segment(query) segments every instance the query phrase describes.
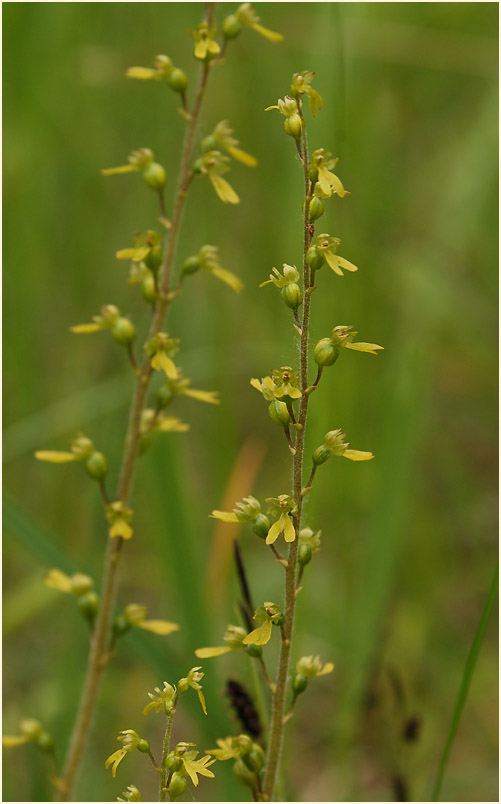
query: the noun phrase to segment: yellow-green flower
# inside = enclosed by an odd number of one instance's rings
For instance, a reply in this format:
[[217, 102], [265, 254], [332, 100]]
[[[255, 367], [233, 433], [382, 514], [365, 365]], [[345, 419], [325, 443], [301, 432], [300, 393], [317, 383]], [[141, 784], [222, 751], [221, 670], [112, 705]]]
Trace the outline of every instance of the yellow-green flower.
[[143, 711], [144, 716], [154, 709], [157, 713], [163, 710], [167, 715], [173, 707], [177, 689], [164, 680], [164, 686], [162, 690], [159, 687], [155, 688], [154, 693], [148, 693], [148, 696], [152, 701], [147, 705]]
[[153, 189], [159, 192], [163, 191], [166, 181], [166, 172], [162, 165], [154, 161], [154, 155], [151, 149], [143, 147], [135, 151], [132, 151], [128, 158], [128, 164], [101, 170], [101, 174], [106, 176], [134, 172], [141, 172], [146, 183]]
[[256, 14], [251, 3], [245, 3], [240, 5], [235, 14], [238, 21], [241, 25], [250, 27], [253, 30], [269, 40], [270, 41], [276, 43], [283, 41], [284, 38], [282, 34], [270, 30], [264, 27], [260, 23], [260, 19]]
[[130, 539], [133, 535], [133, 531], [130, 524], [133, 516], [133, 511], [125, 506], [122, 501], [115, 501], [106, 506], [106, 517], [110, 525], [109, 536], [112, 538], [122, 538], [126, 540]]
[[235, 758], [240, 755], [241, 751], [237, 738], [231, 737], [216, 740], [218, 748], [209, 750], [206, 752], [222, 761]]
[[151, 364], [153, 368], [159, 371], [164, 371], [166, 375], [169, 379], [176, 379], [178, 375], [178, 370], [171, 358], [179, 351], [179, 339], [169, 337], [168, 333], [159, 333], [144, 346], [151, 359]]
[[198, 254], [188, 258], [183, 265], [183, 276], [194, 273], [200, 269], [205, 270], [231, 287], [235, 292], [239, 293], [244, 286], [240, 279], [234, 274], [221, 266], [219, 255], [217, 246], [205, 245], [199, 250]]
[[222, 178], [222, 174], [228, 172], [228, 167], [229, 157], [225, 156], [215, 149], [208, 152], [194, 162], [193, 171], [196, 174], [203, 174], [208, 176], [218, 196], [223, 203], [238, 204], [240, 200], [236, 192], [226, 180]]
[[27, 718], [20, 721], [19, 728], [22, 734], [13, 736], [5, 735], [2, 736], [2, 745], [5, 747], [15, 747], [30, 742], [34, 743], [42, 750], [52, 750], [52, 740], [49, 735], [45, 732], [41, 722], [33, 718]]
[[317, 466], [325, 462], [331, 455], [344, 457], [354, 461], [362, 461], [371, 460], [375, 456], [370, 452], [349, 449], [349, 444], [344, 441], [346, 435], [339, 429], [327, 432], [324, 438], [324, 443], [313, 452], [313, 463]]
[[128, 785], [127, 789], [121, 794], [125, 797], [123, 798], [117, 797], [117, 801], [130, 802], [138, 802], [142, 801], [140, 792], [135, 785]]
[[299, 389], [299, 374], [290, 367], [282, 367], [279, 369], [272, 369], [272, 377], [265, 377], [260, 381], [254, 378], [250, 380], [250, 384], [263, 395], [267, 401], [288, 396], [292, 399], [299, 399], [302, 395]]
[[330, 197], [335, 194], [342, 198], [350, 193], [345, 190], [341, 181], [337, 175], [332, 172], [338, 162], [338, 158], [333, 158], [325, 149], [321, 148], [313, 152], [310, 163], [309, 172], [310, 181], [318, 183], [322, 192], [322, 197]]
[[271, 638], [272, 628], [273, 625], [283, 625], [283, 614], [276, 604], [272, 602], [265, 602], [264, 605], [257, 609], [253, 618], [258, 625], [258, 627], [245, 636], [243, 640], [244, 645], [248, 645], [252, 644], [260, 646], [267, 644]]
[[229, 624], [223, 638], [226, 643], [226, 646], [208, 647], [200, 648], [194, 651], [197, 657], [202, 659], [216, 657], [230, 652], [233, 650], [244, 647], [243, 640], [247, 633], [243, 628]]
[[176, 379], [168, 379], [166, 383], [160, 388], [157, 394], [157, 401], [160, 407], [166, 407], [171, 403], [175, 396], [184, 395], [196, 400], [212, 404], [220, 404], [219, 396], [219, 392], [213, 391], [206, 391], [190, 388], [191, 380], [184, 378], [179, 370], [178, 375]]
[[197, 60], [210, 62], [220, 53], [220, 47], [215, 39], [216, 31], [215, 27], [210, 28], [205, 21], [198, 25], [197, 30], [191, 33], [195, 41], [194, 55]]
[[179, 742], [174, 749], [166, 758], [167, 767], [176, 767], [176, 772], [188, 775], [195, 787], [199, 785], [198, 774], [210, 778], [214, 778], [214, 772], [207, 770], [216, 760], [208, 756], [201, 757], [197, 759], [199, 752], [193, 748], [194, 743]]
[[144, 753], [148, 753], [150, 749], [149, 743], [145, 740], [139, 737], [138, 733], [134, 730], [129, 729], [120, 732], [117, 738], [118, 741], [122, 743], [123, 747], [110, 755], [105, 762], [106, 770], [111, 766], [112, 772], [112, 776], [116, 778], [116, 771], [119, 764], [126, 755], [136, 749]]
[[140, 433], [145, 434], [155, 432], [185, 432], [190, 429], [188, 424], [184, 423], [176, 417], [166, 417], [154, 409], [147, 408], [143, 410], [141, 416]]
[[317, 236], [315, 243], [308, 249], [306, 261], [313, 271], [320, 269], [326, 262], [333, 271], [339, 276], [343, 276], [343, 270], [354, 272], [358, 270], [356, 266], [336, 253], [341, 242], [338, 238], [332, 237], [327, 234], [322, 234]]
[[314, 657], [312, 655], [301, 658], [296, 664], [296, 672], [310, 678], [322, 676], [331, 673], [334, 669], [334, 663], [328, 662], [322, 665], [322, 664], [318, 656]]
[[144, 233], [138, 233], [134, 239], [134, 245], [130, 248], [121, 249], [115, 253], [118, 260], [130, 260], [134, 262], [144, 262], [147, 268], [155, 273], [161, 265], [162, 257], [162, 241], [160, 235], [153, 230], [149, 230]]
[[70, 327], [70, 331], [77, 334], [89, 334], [99, 331], [110, 330], [116, 341], [124, 345], [130, 344], [135, 336], [135, 330], [133, 325], [129, 319], [121, 316], [118, 308], [114, 305], [106, 305], [102, 307], [99, 315], [93, 317], [93, 322], [89, 323], [81, 324]]
[[294, 526], [290, 516], [297, 514], [297, 505], [293, 498], [283, 493], [276, 498], [267, 498], [266, 501], [270, 503], [269, 513], [279, 517], [277, 521], [271, 526], [266, 539], [266, 544], [272, 545], [283, 531], [284, 537], [286, 542], [291, 542], [295, 540], [296, 534]]
[[191, 669], [186, 677], [179, 680], [178, 685], [178, 689], [180, 693], [184, 692], [190, 687], [196, 691], [201, 705], [205, 715], [207, 715], [206, 705], [200, 682], [204, 675], [204, 673], [200, 671], [202, 667], [198, 666]]
[[157, 619], [152, 620], [146, 619], [149, 610], [146, 606], [134, 603], [126, 605], [123, 615], [126, 622], [130, 627], [137, 627], [154, 633], [160, 635], [168, 635], [178, 630], [180, 626], [178, 624], [168, 621]]
[[39, 450], [35, 452], [35, 457], [39, 460], [54, 463], [62, 463], [87, 460], [95, 453], [95, 449], [91, 440], [82, 434], [79, 434], [71, 443], [71, 452], [65, 451], [57, 451]]
[[273, 283], [277, 288], [282, 289], [290, 284], [296, 284], [300, 277], [300, 275], [296, 267], [283, 263], [283, 274], [281, 274], [276, 267], [273, 267], [272, 272], [269, 276], [269, 279], [259, 285], [262, 287], [268, 284]]
[[156, 81], [168, 80], [175, 68], [174, 67], [170, 58], [164, 55], [160, 55], [155, 58], [154, 64], [154, 68], [147, 68], [138, 66], [134, 66], [127, 69], [126, 73], [126, 77], [142, 80], [158, 80]]
[[76, 573], [70, 576], [58, 569], [54, 568], [47, 572], [43, 578], [44, 583], [49, 587], [67, 594], [72, 594], [78, 597], [86, 594], [92, 590], [94, 585], [92, 578], [81, 573]]
[[318, 552], [321, 546], [321, 531], [319, 530], [315, 532], [310, 528], [306, 527], [301, 529], [299, 533], [299, 538], [300, 546], [305, 546], [310, 549], [312, 554]]
[[254, 497], [250, 495], [235, 505], [235, 507], [232, 512], [227, 512], [216, 510], [212, 511], [211, 517], [227, 522], [251, 522], [260, 514], [261, 508], [259, 501]]
[[257, 166], [257, 160], [251, 155], [239, 148], [239, 141], [233, 137], [233, 130], [227, 121], [222, 121], [216, 125], [211, 135], [207, 136], [202, 143], [202, 147], [203, 151], [223, 150], [228, 152], [235, 160], [239, 161], [247, 166], [252, 167]]
[[323, 109], [323, 100], [319, 93], [311, 87], [311, 83], [315, 75], [315, 73], [311, 71], [303, 71], [298, 73], [294, 73], [290, 90], [291, 95], [298, 100], [303, 93], [307, 94], [310, 107], [313, 117], [316, 117], [317, 111]]

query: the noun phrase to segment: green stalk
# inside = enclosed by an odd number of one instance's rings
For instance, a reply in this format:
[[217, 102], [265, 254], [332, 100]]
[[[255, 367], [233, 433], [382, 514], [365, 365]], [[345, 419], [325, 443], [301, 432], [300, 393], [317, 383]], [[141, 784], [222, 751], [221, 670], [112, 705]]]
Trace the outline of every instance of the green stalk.
[[[61, 780], [59, 801], [73, 801], [73, 792], [83, 755], [95, 708], [103, 672], [107, 662], [107, 645], [116, 591], [119, 564], [123, 542], [121, 538], [109, 539], [106, 553], [99, 610], [92, 637], [86, 673], [77, 715]], [[192, 178], [193, 147], [196, 130], [209, 73], [209, 64], [204, 62], [201, 67], [197, 92], [184, 137], [179, 175], [170, 230], [167, 239], [161, 268], [160, 297], [155, 307], [148, 337], [150, 341], [163, 327], [168, 308], [170, 283], [187, 192]], [[116, 499], [127, 505], [131, 493], [139, 447], [141, 414], [145, 406], [148, 389], [152, 374], [151, 359], [146, 356], [139, 374], [131, 407]], [[205, 19], [211, 26], [214, 13], [214, 3], [207, 3]]]
[[270, 735], [263, 791], [265, 799], [271, 801], [273, 798], [283, 739], [285, 704], [295, 614], [297, 561], [303, 502], [302, 491], [304, 448], [308, 407], [310, 395], [305, 393], [308, 387], [308, 345], [311, 296], [309, 291], [311, 283], [310, 271], [306, 261], [306, 257], [313, 235], [309, 217], [309, 207], [311, 188], [308, 172], [309, 166], [308, 145], [304, 118], [299, 108], [303, 124], [302, 135], [302, 151], [300, 155], [303, 162], [304, 174], [304, 192], [305, 198], [303, 223], [304, 227], [303, 272], [303, 313], [299, 349], [300, 371], [300, 389], [302, 393], [298, 421], [297, 435], [293, 460], [293, 482], [292, 495], [299, 509], [293, 520], [297, 538], [289, 545], [288, 562], [285, 580], [285, 595], [284, 622], [275, 693], [273, 698]]
[[165, 802], [166, 798], [166, 791], [169, 773], [166, 764], [166, 759], [170, 751], [170, 744], [173, 720], [175, 715], [178, 696], [176, 693], [171, 709], [167, 715], [167, 724], [163, 744], [162, 761], [159, 788], [159, 802]]
[[499, 577], [499, 567], [497, 564], [484, 607], [465, 665], [452, 716], [447, 737], [442, 753], [430, 801], [438, 801], [449, 756], [456, 734], [461, 716], [467, 697], [479, 652], [482, 644], [487, 625], [495, 600]]

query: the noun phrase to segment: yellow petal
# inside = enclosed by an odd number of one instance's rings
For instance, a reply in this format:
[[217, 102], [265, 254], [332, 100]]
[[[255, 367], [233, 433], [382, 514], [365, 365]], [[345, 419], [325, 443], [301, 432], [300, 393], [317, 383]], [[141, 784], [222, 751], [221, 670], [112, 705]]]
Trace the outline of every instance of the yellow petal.
[[324, 251], [324, 257], [330, 268], [339, 276], [343, 276], [343, 273], [341, 269], [338, 264], [338, 257], [329, 251]]
[[334, 670], [334, 664], [329, 662], [324, 665], [321, 671], [317, 673], [317, 676], [321, 676], [330, 673]]
[[114, 779], [116, 776], [116, 770], [119, 764], [126, 754], [127, 752], [125, 748], [119, 749], [109, 756], [105, 762], [105, 767], [108, 768], [112, 765], [112, 775]]
[[274, 543], [280, 534], [282, 530], [281, 521], [281, 516], [280, 519], [275, 522], [270, 528], [267, 535], [266, 540], [266, 544], [270, 545]]
[[200, 60], [204, 60], [206, 56], [207, 52], [207, 45], [206, 40], [202, 40], [197, 42], [195, 46], [194, 53], [195, 58]]
[[335, 259], [336, 259], [338, 265], [343, 269], [352, 272], [356, 272], [359, 268], [344, 258], [336, 255]]
[[276, 43], [280, 42], [284, 40], [284, 36], [277, 32], [272, 31], [264, 27], [257, 23], [253, 23], [251, 26], [253, 30], [254, 30], [270, 41]]
[[185, 389], [184, 394], [194, 399], [212, 404], [220, 404], [220, 400], [216, 397], [219, 395], [219, 392], [211, 391], [205, 391], [193, 389]]
[[345, 347], [354, 350], [373, 354], [377, 354], [377, 350], [383, 350], [384, 347], [371, 343], [359, 342], [355, 342], [357, 343], [346, 344]]
[[101, 329], [100, 325], [96, 323], [89, 323], [87, 324], [76, 325], [69, 328], [71, 332], [81, 334], [97, 332]]
[[263, 110], [265, 111], [274, 110], [279, 110], [279, 106], [277, 105], [273, 105], [271, 106], [267, 107]]
[[226, 512], [217, 510], [213, 510], [210, 516], [228, 523], [238, 522], [239, 521], [235, 513], [231, 512]]
[[252, 378], [250, 381], [251, 386], [253, 387], [260, 392], [262, 391], [261, 386], [261, 382], [256, 378]]
[[15, 747], [28, 742], [28, 738], [24, 736], [2, 736], [2, 745], [5, 747]]
[[182, 422], [178, 419], [173, 417], [169, 417], [160, 420], [154, 429], [156, 429], [161, 432], [187, 432], [190, 428], [188, 424]]
[[122, 518], [120, 516], [113, 524], [110, 529], [109, 534], [111, 538], [115, 538], [119, 537], [127, 540], [131, 538], [133, 533], [131, 526]]
[[353, 461], [362, 461], [374, 459], [374, 455], [370, 452], [358, 451], [360, 450], [346, 449], [342, 454], [342, 456], [347, 458]]
[[55, 463], [64, 463], [73, 461], [77, 460], [76, 456], [72, 452], [58, 451], [44, 451], [43, 450], [35, 452], [35, 456], [38, 460]]
[[203, 693], [201, 689], [197, 689], [198, 697], [205, 715], [207, 715], [207, 712], [205, 700]]
[[232, 648], [225, 646], [219, 646], [217, 647], [212, 647], [202, 648], [195, 650], [196, 656], [203, 659], [210, 658], [226, 654], [232, 650]]
[[44, 575], [43, 580], [48, 587], [70, 594], [73, 592], [72, 582], [69, 576], [57, 569], [52, 569]]
[[214, 778], [214, 773], [210, 771], [203, 765], [199, 761], [197, 762], [183, 757], [183, 764], [185, 769], [194, 785], [194, 786], [198, 786], [199, 782], [197, 775], [198, 774], [211, 778]]
[[146, 80], [155, 79], [157, 76], [157, 71], [151, 68], [139, 67], [129, 67], [126, 72], [126, 77], [138, 79], [142, 80]]
[[137, 624], [141, 628], [159, 635], [168, 635], [180, 629], [180, 626], [172, 622], [161, 620], [144, 620]]
[[332, 175], [324, 165], [320, 165], [318, 168], [318, 180], [321, 189], [324, 194], [328, 196], [332, 196], [332, 190], [331, 183], [329, 179]]
[[239, 148], [232, 146], [228, 146], [227, 150], [233, 158], [247, 166], [251, 167], [255, 167], [258, 163], [256, 158]]
[[177, 369], [174, 363], [163, 350], [159, 350], [152, 359], [151, 364], [154, 369], [163, 370], [169, 379], [177, 379], [178, 375]]
[[298, 399], [302, 397], [302, 395], [301, 391], [297, 388], [293, 386], [288, 385], [287, 388], [287, 395], [291, 397], [293, 399]]
[[132, 260], [138, 262], [144, 259], [148, 255], [150, 248], [146, 246], [139, 248], [128, 248], [117, 251], [115, 255], [117, 259], [126, 260]]
[[309, 87], [307, 91], [310, 108], [312, 113], [313, 117], [316, 117], [317, 110], [321, 110], [323, 107], [323, 102], [322, 98], [319, 93], [310, 87]]
[[284, 519], [284, 537], [286, 542], [292, 542], [296, 539], [296, 534], [294, 526], [288, 514], [281, 515]]
[[220, 51], [220, 47], [218, 43], [214, 40], [211, 39], [207, 41], [207, 48], [208, 52], [214, 55], [218, 55]]
[[125, 165], [107, 169], [102, 169], [100, 174], [107, 176], [133, 172], [137, 170], [136, 166], [130, 165]]
[[238, 204], [240, 200], [237, 194], [228, 182], [212, 170], [208, 172], [210, 179], [219, 198], [225, 203]]
[[268, 643], [270, 639], [272, 630], [272, 625], [271, 620], [267, 619], [264, 624], [255, 629], [242, 639], [243, 644], [250, 644], [263, 645]]
[[234, 274], [227, 270], [218, 266], [214, 266], [209, 272], [231, 287], [235, 292], [240, 293], [244, 286], [243, 282]]

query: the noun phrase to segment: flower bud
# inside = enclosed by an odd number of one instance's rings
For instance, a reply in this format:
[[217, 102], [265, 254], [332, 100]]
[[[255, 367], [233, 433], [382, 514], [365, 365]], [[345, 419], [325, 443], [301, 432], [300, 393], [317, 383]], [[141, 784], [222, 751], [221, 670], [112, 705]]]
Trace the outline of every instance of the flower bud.
[[182, 768], [182, 760], [176, 755], [174, 751], [171, 751], [167, 756], [165, 762], [165, 767], [169, 769], [170, 771], [174, 773]]
[[99, 599], [97, 594], [92, 590], [87, 593], [79, 596], [78, 601], [78, 607], [81, 613], [86, 619], [92, 623], [99, 609]]
[[268, 409], [271, 419], [276, 423], [284, 427], [288, 427], [290, 423], [291, 419], [290, 414], [285, 403], [279, 400], [275, 399], [270, 404]]
[[231, 39], [236, 37], [242, 31], [242, 26], [238, 19], [236, 15], [232, 14], [224, 18], [222, 25], [222, 30], [223, 36], [227, 39]]
[[254, 658], [260, 658], [262, 655], [262, 647], [254, 644], [244, 645], [245, 652], [251, 657]]
[[238, 782], [243, 785], [248, 787], [252, 790], [256, 790], [258, 780], [256, 774], [252, 771], [248, 769], [242, 760], [239, 757], [234, 764], [233, 769], [234, 774]]
[[40, 738], [43, 733], [43, 727], [40, 721], [32, 718], [28, 718], [22, 720], [20, 724], [20, 728], [23, 735], [29, 740], [34, 741]]
[[118, 615], [114, 620], [112, 624], [112, 631], [115, 636], [121, 636], [129, 630], [131, 626], [127, 621], [123, 615]]
[[88, 576], [82, 573], [76, 573], [71, 576], [71, 589], [72, 593], [78, 596], [85, 594], [93, 589], [93, 580]]
[[270, 523], [268, 517], [262, 514], [258, 514], [253, 521], [252, 528], [253, 532], [257, 535], [262, 539], [265, 539], [267, 535], [270, 528]]
[[263, 750], [259, 744], [253, 743], [252, 751], [244, 756], [243, 759], [244, 762], [249, 768], [257, 773], [262, 769], [264, 762], [264, 754]]
[[202, 140], [201, 147], [203, 152], [205, 153], [219, 149], [215, 138], [212, 134], [207, 136]]
[[284, 128], [286, 133], [291, 136], [297, 140], [301, 137], [302, 129], [302, 121], [300, 115], [296, 112], [287, 117], [284, 123]]
[[105, 456], [101, 453], [96, 451], [86, 460], [85, 467], [87, 473], [92, 479], [100, 480], [104, 479], [108, 471], [108, 465]]
[[312, 551], [309, 545], [303, 544], [299, 547], [298, 559], [300, 566], [305, 566], [311, 561], [312, 555]]
[[185, 777], [178, 773], [174, 772], [171, 778], [168, 789], [169, 796], [171, 801], [173, 801], [184, 793], [186, 789], [187, 781]]
[[192, 256], [186, 260], [183, 264], [183, 273], [190, 274], [194, 273], [201, 267], [200, 262], [198, 256]]
[[128, 345], [132, 342], [135, 336], [135, 327], [129, 319], [121, 317], [116, 322], [111, 331], [114, 338], [119, 344]]
[[296, 311], [302, 302], [302, 293], [301, 289], [298, 284], [294, 283], [290, 283], [281, 289], [281, 297], [284, 302], [289, 308]]
[[309, 267], [314, 271], [318, 270], [325, 264], [325, 260], [323, 256], [318, 251], [317, 247], [313, 244], [308, 250], [306, 257], [306, 261]]
[[323, 367], [333, 365], [337, 360], [339, 353], [339, 348], [333, 344], [330, 338], [323, 338], [314, 346], [314, 358], [317, 364]]
[[146, 276], [142, 282], [141, 289], [142, 295], [146, 302], [153, 303], [157, 301], [157, 295], [154, 278], [151, 274]]
[[294, 695], [298, 695], [305, 691], [308, 683], [308, 680], [306, 676], [300, 673], [297, 673], [294, 679], [293, 686]]
[[323, 445], [320, 445], [314, 452], [312, 457], [313, 465], [318, 466], [322, 464], [329, 458], [331, 454], [329, 450]]
[[49, 753], [53, 751], [54, 745], [54, 741], [51, 735], [44, 731], [35, 741], [36, 746], [42, 751]]
[[178, 68], [174, 68], [167, 78], [167, 81], [170, 87], [175, 91], [183, 95], [185, 92], [188, 84], [188, 80], [186, 75], [183, 70]]
[[159, 192], [162, 191], [166, 183], [166, 173], [164, 168], [159, 164], [153, 161], [143, 172], [143, 177], [146, 183], [153, 189]]
[[314, 221], [321, 217], [324, 212], [324, 204], [322, 200], [317, 196], [313, 196], [310, 202], [309, 209], [309, 214], [310, 222]]

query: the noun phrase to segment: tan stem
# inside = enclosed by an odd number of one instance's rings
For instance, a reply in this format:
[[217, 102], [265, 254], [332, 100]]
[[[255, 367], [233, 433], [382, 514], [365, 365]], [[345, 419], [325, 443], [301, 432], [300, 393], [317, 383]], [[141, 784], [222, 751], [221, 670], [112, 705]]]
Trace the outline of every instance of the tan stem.
[[[106, 649], [116, 591], [119, 562], [123, 543], [121, 538], [109, 539], [106, 553], [102, 585], [100, 606], [93, 633], [85, 678], [76, 719], [71, 738], [61, 782], [60, 801], [71, 801], [93, 716], [103, 671], [106, 664]], [[204, 62], [201, 67], [197, 92], [184, 137], [179, 175], [170, 230], [168, 234], [161, 268], [160, 297], [154, 309], [148, 340], [162, 330], [168, 307], [168, 297], [174, 260], [187, 192], [192, 176], [191, 167], [195, 134], [209, 73], [209, 64]], [[151, 359], [146, 356], [139, 374], [131, 407], [117, 494], [117, 499], [127, 504], [131, 493], [139, 447], [141, 414], [145, 406], [147, 393], [152, 374]], [[211, 24], [214, 11], [214, 3], [206, 4], [206, 21]]]
[[275, 694], [273, 700], [269, 743], [263, 789], [264, 799], [270, 802], [273, 798], [283, 739], [285, 704], [295, 613], [296, 589], [296, 576], [299, 532], [301, 524], [303, 498], [301, 494], [302, 485], [304, 448], [309, 395], [305, 393], [308, 387], [308, 343], [311, 294], [306, 292], [310, 286], [310, 272], [306, 260], [306, 256], [312, 237], [309, 216], [309, 204], [311, 187], [308, 172], [308, 146], [304, 118], [303, 123], [302, 153], [305, 193], [304, 216], [303, 279], [304, 291], [303, 315], [299, 348], [300, 370], [300, 389], [302, 393], [298, 421], [297, 435], [293, 460], [293, 484], [292, 495], [298, 507], [294, 520], [296, 539], [289, 545], [288, 564], [286, 568], [284, 621]]

